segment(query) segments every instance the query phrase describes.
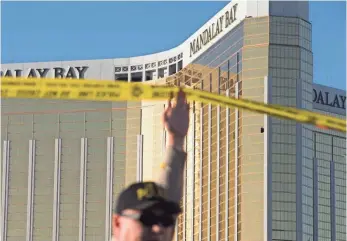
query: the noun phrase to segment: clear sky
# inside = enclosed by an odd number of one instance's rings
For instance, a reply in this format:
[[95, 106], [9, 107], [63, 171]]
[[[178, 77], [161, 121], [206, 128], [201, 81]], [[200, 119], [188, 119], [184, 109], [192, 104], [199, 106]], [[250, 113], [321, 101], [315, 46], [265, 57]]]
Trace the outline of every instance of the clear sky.
[[[180, 44], [223, 7], [228, 3], [225, 2], [88, 2], [1, 2], [1, 63], [56, 61], [54, 60], [74, 60], [128, 57], [154, 53], [172, 48]], [[314, 78], [314, 82], [346, 90], [346, 2], [326, 2], [310, 2], [310, 18], [313, 28]]]

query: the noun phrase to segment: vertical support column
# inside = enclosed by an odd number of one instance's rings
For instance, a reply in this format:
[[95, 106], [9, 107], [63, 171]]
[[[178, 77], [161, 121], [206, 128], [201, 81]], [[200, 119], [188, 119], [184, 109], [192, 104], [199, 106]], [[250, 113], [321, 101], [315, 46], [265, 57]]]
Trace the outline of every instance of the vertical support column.
[[333, 139], [334, 137], [332, 135], [332, 141], [331, 150], [332, 156], [330, 164], [330, 203], [331, 227], [331, 241], [336, 241], [336, 208], [335, 210], [336, 205], [336, 201], [335, 184], [335, 170], [334, 155], [333, 145], [334, 145]]
[[331, 220], [331, 241], [336, 241], [336, 215], [335, 204], [336, 206], [335, 199], [336, 201], [335, 194], [335, 165], [333, 159], [330, 163], [330, 198], [331, 206], [330, 204], [331, 212], [330, 210]]
[[27, 215], [26, 236], [26, 241], [32, 241], [33, 235], [33, 215], [34, 208], [33, 210], [34, 198], [35, 178], [35, 151], [36, 147], [35, 144], [35, 140], [29, 140], [29, 155], [28, 176], [28, 185], [27, 206]]
[[[230, 109], [226, 107], [226, 146], [225, 150], [226, 150], [225, 154], [226, 160], [225, 171], [226, 175], [225, 180], [225, 227], [225, 235], [224, 240], [227, 241], [229, 238], [229, 187], [229, 134], [230, 130], [229, 126], [230, 120]], [[228, 60], [227, 66], [228, 66], [226, 90], [226, 96], [229, 97], [230, 95], [230, 87], [229, 83], [230, 75], [230, 60]]]
[[[165, 126], [163, 126], [162, 139], [162, 156], [166, 155], [165, 154], [166, 148], [166, 133]], [[163, 111], [165, 111], [166, 106], [164, 103], [164, 107]]]
[[[216, 183], [216, 240], [219, 240], [219, 230], [220, 214], [219, 216], [220, 210], [220, 107], [218, 104], [217, 109], [217, 119], [216, 123], [217, 127], [217, 151], [216, 160], [217, 164], [216, 171], [217, 178]], [[219, 95], [220, 93], [220, 66], [218, 69], [218, 81], [217, 86], [218, 90], [217, 91]]]
[[[303, 170], [302, 163], [302, 149], [303, 143], [302, 139], [303, 139], [302, 135], [303, 125], [300, 123], [296, 123], [296, 240], [299, 241], [305, 241], [307, 240], [302, 240], [303, 232], [303, 225], [302, 221], [303, 217], [302, 212], [302, 170]], [[296, 83], [296, 97], [297, 95], [296, 104], [296, 108], [302, 108], [302, 80], [297, 78]]]
[[137, 135], [137, 181], [139, 182], [143, 180], [143, 135], [141, 134], [139, 135]]
[[[187, 168], [184, 169], [183, 187], [183, 211], [182, 209], [183, 215], [183, 240], [186, 240], [186, 236], [187, 220], [187, 205], [188, 201], [187, 194], [188, 193], [187, 190], [188, 183], [187, 180], [187, 172], [189, 160], [187, 160]], [[187, 139], [188, 141], [187, 135], [185, 138], [185, 149], [188, 153], [188, 144]]]
[[313, 132], [313, 143], [314, 147], [313, 154], [314, 158], [313, 159], [313, 241], [318, 241], [318, 160], [316, 157], [316, 132]]
[[[202, 194], [203, 188], [202, 189], [203, 183], [203, 156], [204, 132], [203, 122], [204, 116], [204, 112], [203, 105], [201, 102], [200, 121], [200, 168], [199, 166], [200, 172], [199, 180], [200, 186], [199, 184], [200, 188], [199, 206], [200, 206], [199, 210], [199, 241], [202, 241], [202, 210], [203, 212], [202, 204], [202, 200], [203, 192]], [[204, 90], [203, 79], [201, 82], [201, 90]]]
[[60, 138], [56, 138], [55, 141], [55, 152], [54, 157], [55, 155], [54, 166], [54, 191], [53, 196], [54, 194], [53, 205], [53, 225], [52, 230], [53, 228], [52, 235], [52, 241], [57, 241], [59, 240], [59, 236], [60, 216], [60, 185], [61, 165], [61, 152], [62, 154], [61, 148], [61, 144], [62, 140]]
[[87, 138], [81, 138], [81, 145], [80, 166], [80, 195], [79, 216], [79, 241], [85, 241], [85, 230], [86, 224], [85, 226], [86, 214], [86, 184], [87, 154], [88, 156], [87, 150], [88, 146], [88, 142]]
[[[211, 157], [212, 147], [211, 149], [212, 143], [211, 129], [212, 127], [212, 107], [210, 103], [209, 102], [208, 109], [208, 222], [207, 226], [208, 230], [207, 235], [208, 236], [206, 240], [211, 241], [211, 167], [212, 155]], [[212, 75], [210, 72], [210, 92], [212, 92]]]
[[[187, 178], [188, 174], [188, 164], [190, 160], [187, 160], [187, 168], [184, 169], [183, 188], [183, 240], [186, 240], [187, 238], [187, 213], [188, 207], [188, 182]], [[188, 136], [186, 136], [185, 141], [185, 149], [188, 154]]]
[[[239, 122], [238, 124], [239, 118], [239, 112], [238, 108], [235, 108], [235, 148], [235, 177], [234, 198], [235, 199], [234, 212], [235, 212], [234, 219], [234, 231], [235, 235], [234, 237], [234, 241], [238, 241], [238, 200], [239, 202], [238, 195], [238, 184], [239, 186], [238, 179], [238, 164], [239, 166], [238, 159], [238, 147], [239, 145], [238, 140], [239, 140], [238, 136]], [[237, 68], [237, 72], [236, 74], [237, 78], [235, 88], [235, 98], [238, 99], [239, 97], [239, 70], [238, 65], [239, 59], [239, 53], [237, 53], [237, 64], [236, 62]]]
[[146, 80], [146, 73], [145, 64], [142, 64], [142, 82], [145, 82]]
[[192, 175], [192, 184], [191, 201], [192, 215], [192, 219], [190, 228], [191, 234], [191, 241], [194, 241], [194, 231], [195, 211], [195, 204], [194, 206], [195, 198], [195, 126], [196, 128], [195, 121], [196, 121], [195, 114], [195, 103], [193, 103], [193, 108], [191, 121], [192, 125], [191, 131], [192, 131], [191, 143], [192, 147], [191, 154], [191, 161], [192, 159], [191, 166], [191, 171], [190, 175]]
[[[272, 154], [271, 147], [272, 142], [271, 121], [271, 117], [267, 115], [264, 115], [264, 174], [264, 241], [268, 241], [272, 240], [272, 173], [271, 175], [272, 169], [272, 163], [271, 158]], [[272, 87], [271, 89], [272, 83], [270, 77], [266, 76], [264, 79], [264, 103], [271, 103], [271, 93]]]
[[129, 64], [127, 73], [128, 77], [128, 82], [131, 82], [131, 67]]
[[[176, 221], [175, 229], [174, 238], [175, 241], [179, 241], [178, 237], [178, 233], [179, 223], [180, 222]], [[163, 150], [166, 150], [166, 134], [165, 127], [163, 127]], [[164, 103], [164, 111], [166, 106]]]
[[8, 206], [8, 202], [9, 184], [8, 182], [9, 178], [9, 173], [10, 151], [10, 141], [6, 140], [3, 143], [3, 153], [2, 160], [1, 187], [1, 211], [0, 213], [1, 217], [0, 236], [1, 240], [6, 241], [7, 239], [7, 226]]
[[112, 231], [112, 213], [113, 193], [113, 173], [114, 167], [113, 163], [114, 157], [114, 137], [107, 137], [107, 155], [106, 186], [106, 203], [105, 224], [105, 239], [107, 240], [111, 240], [112, 236], [111, 229]]

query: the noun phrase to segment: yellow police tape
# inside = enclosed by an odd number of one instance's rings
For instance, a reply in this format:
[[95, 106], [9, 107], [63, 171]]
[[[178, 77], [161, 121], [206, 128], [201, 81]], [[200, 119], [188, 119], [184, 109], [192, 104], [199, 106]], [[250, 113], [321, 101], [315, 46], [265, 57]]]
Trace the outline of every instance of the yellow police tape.
[[[37, 98], [60, 99], [82, 100], [95, 101], [129, 101], [152, 100], [164, 100], [168, 98], [172, 92], [176, 94], [180, 87], [171, 87], [163, 85], [152, 85], [141, 83], [135, 83], [108, 81], [92, 80], [56, 79], [18, 78], [8, 77], [3, 77], [1, 80], [1, 98]], [[265, 104], [260, 102], [224, 96], [195, 89], [183, 88], [189, 101], [197, 101], [206, 104], [218, 105], [226, 107], [238, 108], [269, 115], [285, 119], [293, 120], [301, 123], [310, 124], [322, 128], [346, 132], [346, 121], [347, 120], [298, 109], [270, 104]]]

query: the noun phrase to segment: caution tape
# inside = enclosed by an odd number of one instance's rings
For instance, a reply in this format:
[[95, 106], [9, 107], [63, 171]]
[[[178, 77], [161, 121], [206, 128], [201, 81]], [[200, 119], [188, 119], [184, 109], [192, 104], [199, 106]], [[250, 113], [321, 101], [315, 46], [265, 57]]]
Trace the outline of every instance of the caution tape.
[[[1, 80], [1, 98], [37, 98], [78, 100], [99, 101], [129, 101], [152, 100], [164, 100], [168, 98], [172, 92], [176, 94], [180, 87], [171, 87], [163, 85], [153, 85], [142, 83], [135, 83], [108, 81], [90, 80], [60, 79], [18, 78], [8, 77], [3, 77]], [[265, 104], [260, 102], [243, 99], [238, 99], [196, 89], [183, 88], [189, 101], [197, 101], [206, 104], [218, 105], [231, 108], [238, 108], [276, 117], [313, 125], [322, 128], [346, 132], [346, 120], [304, 110], [270, 104]]]

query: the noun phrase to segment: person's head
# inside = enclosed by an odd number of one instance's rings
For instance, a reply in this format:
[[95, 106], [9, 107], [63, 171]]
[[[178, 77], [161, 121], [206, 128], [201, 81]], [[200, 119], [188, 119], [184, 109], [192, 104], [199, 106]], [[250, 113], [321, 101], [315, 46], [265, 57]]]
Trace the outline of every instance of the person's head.
[[119, 195], [112, 219], [112, 231], [113, 240], [118, 241], [171, 241], [175, 225], [176, 217], [181, 211], [180, 206], [165, 199], [164, 190], [153, 182], [144, 182], [140, 183], [134, 183], [127, 188]]

